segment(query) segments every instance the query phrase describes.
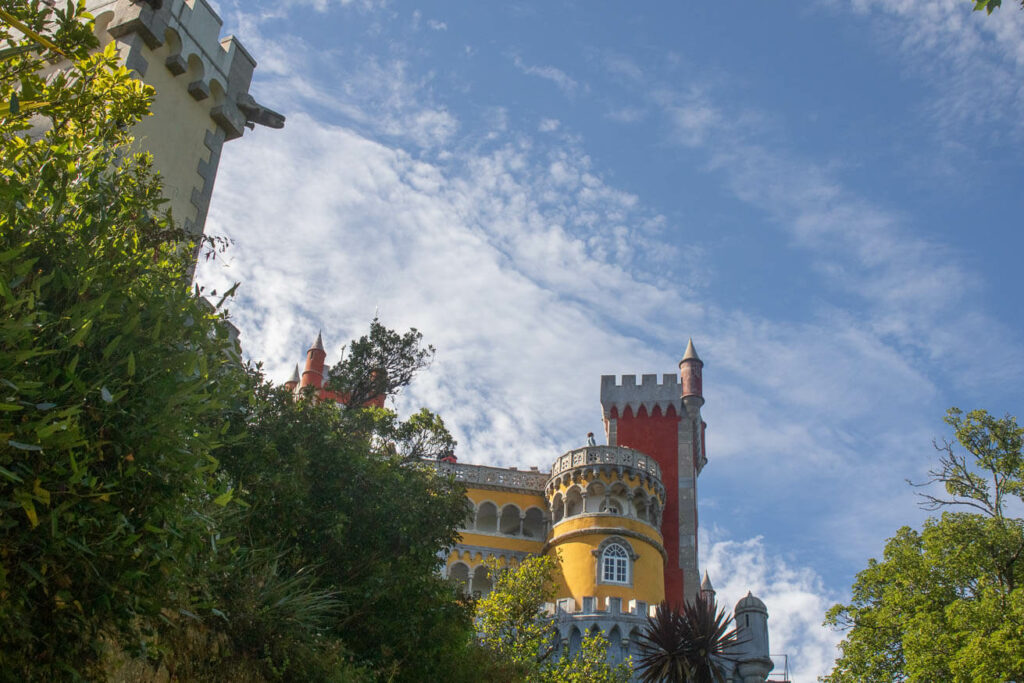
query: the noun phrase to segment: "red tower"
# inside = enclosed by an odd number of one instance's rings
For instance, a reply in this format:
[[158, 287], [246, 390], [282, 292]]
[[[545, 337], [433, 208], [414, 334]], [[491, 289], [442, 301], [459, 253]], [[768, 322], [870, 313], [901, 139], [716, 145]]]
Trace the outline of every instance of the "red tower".
[[634, 448], [654, 458], [660, 465], [666, 490], [666, 501], [661, 530], [668, 559], [665, 569], [666, 599], [675, 604], [694, 597], [701, 586], [697, 566], [697, 508], [696, 479], [706, 461], [703, 439], [705, 426], [699, 412], [704, 402], [702, 394], [702, 363], [690, 340], [680, 364], [680, 375], [665, 374], [659, 384], [657, 375], [643, 375], [639, 385], [635, 375], [622, 376], [620, 384], [615, 376], [602, 376], [601, 401], [608, 444]]
[[307, 352], [307, 356], [304, 370], [301, 376], [301, 381], [300, 388], [304, 388], [308, 386], [313, 386], [318, 390], [322, 389], [325, 375], [325, 366], [326, 352], [324, 348], [321, 333], [318, 333], [317, 337], [311, 348]]
[[[325, 382], [328, 374], [325, 367], [326, 353], [322, 339], [322, 332], [318, 334], [313, 344], [307, 352], [305, 367], [300, 379], [297, 365], [293, 376], [283, 385], [290, 391], [296, 394], [301, 394], [306, 387], [314, 387], [313, 394], [317, 400], [324, 401], [328, 400], [343, 403], [347, 403], [349, 399], [349, 394], [340, 394], [324, 387]], [[364, 405], [370, 405], [380, 408], [384, 407], [385, 397], [382, 393], [366, 401]]]

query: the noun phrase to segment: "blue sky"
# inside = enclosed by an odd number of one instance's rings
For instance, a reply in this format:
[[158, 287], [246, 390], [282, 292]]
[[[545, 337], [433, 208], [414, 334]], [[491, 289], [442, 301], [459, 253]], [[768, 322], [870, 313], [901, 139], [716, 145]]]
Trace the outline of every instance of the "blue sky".
[[752, 590], [769, 604], [773, 651], [789, 653], [794, 681], [811, 681], [828, 669], [837, 635], [819, 627], [826, 607], [846, 597], [854, 575], [899, 527], [925, 518], [904, 479], [921, 479], [934, 457], [931, 440], [948, 434], [941, 418], [949, 405], [1023, 415], [1020, 389], [1024, 375], [1020, 258], [1024, 237], [1024, 14], [1011, 3], [991, 17], [971, 13], [967, 0], [837, 0], [803, 3], [434, 2], [218, 0], [217, 11], [260, 63], [252, 90], [259, 101], [289, 116], [285, 130], [256, 129], [225, 148], [206, 230], [234, 239], [230, 252], [200, 269], [199, 280], [215, 288], [242, 281], [232, 312], [247, 352], [282, 382], [321, 328], [333, 361], [342, 343], [363, 332], [376, 311], [391, 328], [418, 327], [438, 350], [436, 361], [396, 403], [402, 412], [424, 404], [442, 414], [458, 439], [461, 461], [547, 468], [555, 457], [600, 430], [599, 375], [673, 372], [690, 335], [704, 360], [709, 464], [700, 478], [702, 558], [726, 605]]

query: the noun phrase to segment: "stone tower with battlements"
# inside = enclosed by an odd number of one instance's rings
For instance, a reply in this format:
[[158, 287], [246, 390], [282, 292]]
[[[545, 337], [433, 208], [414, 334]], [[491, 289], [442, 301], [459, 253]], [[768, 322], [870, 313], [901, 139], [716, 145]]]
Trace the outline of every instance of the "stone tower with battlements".
[[195, 234], [203, 232], [224, 142], [241, 137], [245, 129], [258, 124], [279, 128], [284, 125], [284, 117], [256, 103], [248, 91], [257, 62], [236, 38], [220, 36], [222, 21], [205, 0], [87, 0], [86, 7], [95, 19], [95, 31], [102, 46], [115, 40], [123, 63], [157, 92], [150, 115], [132, 130], [140, 148], [153, 153], [155, 169], [160, 172], [173, 217], [183, 227]]
[[666, 492], [664, 512], [661, 528], [667, 559], [665, 569], [665, 597], [670, 603], [680, 604], [685, 600], [692, 600], [699, 590], [697, 531], [697, 478], [706, 462], [704, 439], [705, 426], [700, 411], [704, 401], [702, 391], [702, 363], [690, 340], [680, 364], [680, 376], [664, 374], [659, 383], [657, 374], [642, 375], [638, 384], [636, 375], [617, 376], [602, 376], [600, 396], [608, 445], [630, 447], [649, 455], [660, 465]]

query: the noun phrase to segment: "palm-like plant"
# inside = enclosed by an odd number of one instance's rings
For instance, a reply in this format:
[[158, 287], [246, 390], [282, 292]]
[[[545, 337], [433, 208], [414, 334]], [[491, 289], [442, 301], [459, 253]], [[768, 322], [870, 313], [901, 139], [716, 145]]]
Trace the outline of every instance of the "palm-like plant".
[[639, 661], [638, 669], [643, 683], [725, 683], [725, 662], [730, 661], [727, 652], [741, 642], [736, 629], [729, 629], [733, 618], [718, 608], [715, 598], [702, 595], [693, 602], [686, 602], [680, 610], [670, 607], [666, 601], [660, 604], [641, 637], [644, 654]]

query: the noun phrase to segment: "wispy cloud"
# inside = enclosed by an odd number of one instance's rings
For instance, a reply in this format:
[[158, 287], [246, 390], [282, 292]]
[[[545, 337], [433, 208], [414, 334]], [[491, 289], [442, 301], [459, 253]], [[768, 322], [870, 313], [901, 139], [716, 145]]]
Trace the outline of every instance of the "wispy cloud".
[[971, 4], [957, 0], [903, 0], [896, 2], [881, 0], [832, 0], [831, 6], [847, 7], [874, 20], [881, 40], [891, 49], [902, 54], [901, 66], [914, 74], [923, 76], [935, 86], [927, 113], [949, 136], [957, 136], [956, 131], [967, 129], [981, 130], [995, 142], [1007, 133], [1017, 141], [1024, 135], [1024, 90], [1019, 85], [1024, 79], [1024, 14], [1009, 1], [993, 16], [971, 11]]
[[555, 132], [559, 127], [561, 122], [557, 119], [549, 118], [545, 118], [540, 121], [537, 129], [541, 132]]
[[513, 62], [516, 67], [525, 74], [535, 76], [552, 82], [565, 94], [571, 96], [576, 94], [580, 87], [579, 83], [568, 75], [564, 71], [553, 66], [541, 66], [529, 65], [524, 62], [520, 56], [517, 55], [513, 57]]
[[636, 107], [623, 107], [609, 111], [606, 115], [607, 119], [622, 123], [635, 123], [644, 119], [647, 113], [644, 109]]

